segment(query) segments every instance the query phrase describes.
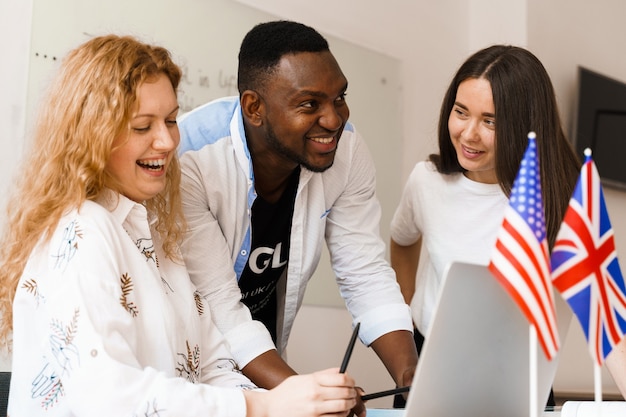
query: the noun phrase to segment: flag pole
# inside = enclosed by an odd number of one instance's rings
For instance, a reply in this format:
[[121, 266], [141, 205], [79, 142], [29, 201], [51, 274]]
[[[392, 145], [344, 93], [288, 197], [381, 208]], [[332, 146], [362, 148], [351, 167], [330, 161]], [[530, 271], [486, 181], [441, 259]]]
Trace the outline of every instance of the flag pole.
[[594, 396], [596, 405], [598, 412], [598, 416], [600, 413], [600, 408], [602, 401], [602, 386], [601, 369], [601, 365], [600, 365], [594, 361]]
[[[602, 413], [601, 407], [602, 405], [602, 388], [601, 365], [594, 359], [594, 395], [595, 409], [596, 411], [595, 416], [600, 417]], [[588, 147], [584, 150], [584, 154], [586, 158], [591, 158], [591, 151]]]
[[538, 408], [537, 405], [537, 395], [538, 391], [537, 386], [537, 334], [535, 326], [530, 323], [529, 330], [529, 393], [530, 413], [530, 417], [537, 417]]

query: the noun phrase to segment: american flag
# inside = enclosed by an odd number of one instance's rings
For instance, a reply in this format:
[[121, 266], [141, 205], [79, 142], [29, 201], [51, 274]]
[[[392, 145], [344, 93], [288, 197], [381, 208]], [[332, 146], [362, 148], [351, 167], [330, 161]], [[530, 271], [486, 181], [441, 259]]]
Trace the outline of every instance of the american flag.
[[586, 158], [578, 182], [558, 234], [551, 258], [553, 269], [553, 284], [575, 313], [582, 327], [586, 337], [590, 354], [597, 364], [601, 365], [614, 346], [618, 344], [626, 332], [626, 290], [624, 280], [619, 266], [614, 240], [614, 235], [609, 218], [597, 169], [591, 157], [591, 152], [586, 150]]
[[547, 358], [551, 360], [556, 354], [560, 345], [556, 323], [556, 314], [554, 304], [554, 298], [550, 281], [550, 268], [541, 190], [540, 171], [534, 132], [528, 135], [529, 141], [516, 178], [514, 182], [509, 202], [490, 262], [489, 269], [500, 282], [518, 305], [529, 322], [535, 327], [538, 340]]

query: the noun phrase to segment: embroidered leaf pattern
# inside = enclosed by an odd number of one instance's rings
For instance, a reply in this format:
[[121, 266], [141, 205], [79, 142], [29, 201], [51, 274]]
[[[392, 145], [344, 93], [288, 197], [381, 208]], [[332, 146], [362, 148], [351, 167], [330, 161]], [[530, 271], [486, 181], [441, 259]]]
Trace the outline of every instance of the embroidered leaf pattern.
[[50, 364], [48, 362], [31, 383], [31, 398], [42, 398], [40, 405], [46, 410], [55, 405], [64, 394], [63, 384]]
[[26, 290], [29, 294], [33, 295], [34, 298], [38, 307], [41, 302], [45, 301], [45, 297], [40, 293], [37, 281], [34, 279], [29, 279], [23, 283], [21, 287], [22, 288]]
[[127, 301], [129, 296], [133, 290], [133, 286], [132, 277], [125, 272], [120, 279], [122, 294], [120, 297], [120, 302], [123, 307], [130, 313], [132, 317], [136, 317], [139, 313], [138, 308], [131, 300], [131, 302]]
[[137, 247], [140, 251], [145, 257], [146, 261], [151, 260], [155, 262], [158, 268], [158, 260], [156, 259], [156, 255], [153, 242], [151, 238], [139, 238], [135, 243]]
[[70, 321], [69, 325], [66, 326], [66, 340], [65, 338], [67, 345], [72, 344], [74, 338], [77, 332], [78, 324], [77, 322], [79, 314], [79, 310], [77, 309], [76, 309], [71, 321]]
[[51, 379], [52, 384], [51, 388], [47, 394], [42, 401], [42, 405], [44, 409], [48, 409], [58, 402], [60, 398], [64, 395], [64, 391], [62, 383], [60, 379], [54, 375], [52, 381]]
[[33, 379], [31, 389], [31, 398], [42, 398], [41, 407], [46, 410], [55, 405], [64, 394], [64, 390], [62, 382], [62, 377], [69, 374], [75, 366], [78, 366], [80, 362], [80, 356], [77, 348], [73, 343], [78, 330], [78, 319], [80, 315], [80, 310], [76, 308], [69, 323], [65, 324], [60, 320], [56, 319], [52, 319], [50, 323], [51, 332], [49, 336], [50, 349], [52, 354], [48, 357], [57, 363], [58, 367], [51, 366], [50, 362], [46, 362], [39, 374]]
[[239, 368], [237, 363], [234, 359], [230, 358], [219, 358], [217, 368], [220, 369], [227, 369], [234, 372], [241, 374], [242, 374], [242, 372]]
[[75, 336], [78, 327], [77, 322], [79, 315], [79, 309], [75, 309], [74, 313], [70, 322], [66, 327], [63, 323], [56, 319], [53, 319], [51, 323], [51, 329], [54, 335], [66, 346], [71, 345]]
[[160, 416], [161, 411], [165, 411], [165, 409], [160, 409], [158, 408], [156, 399], [152, 399], [152, 403], [147, 403], [146, 406], [145, 410], [141, 415], [137, 414], [133, 414], [133, 417], [156, 417]]
[[30, 279], [28, 280], [22, 284], [22, 288], [26, 289], [26, 291], [32, 294], [36, 297], [38, 296], [38, 290], [37, 283], [34, 279]]
[[191, 348], [188, 341], [186, 341], [187, 350], [186, 354], [182, 353], [178, 353], [178, 356], [182, 358], [182, 361], [177, 363], [179, 365], [176, 369], [179, 376], [185, 378], [191, 382], [195, 383], [199, 381], [200, 357], [200, 350], [198, 344]]
[[197, 291], [195, 291], [193, 295], [197, 310], [201, 317], [204, 313], [204, 307], [203, 300], [201, 294]]
[[65, 227], [56, 252], [53, 256], [56, 259], [55, 268], [59, 268], [64, 269], [75, 254], [78, 249], [78, 240], [83, 238], [83, 233], [77, 220], [73, 220]]

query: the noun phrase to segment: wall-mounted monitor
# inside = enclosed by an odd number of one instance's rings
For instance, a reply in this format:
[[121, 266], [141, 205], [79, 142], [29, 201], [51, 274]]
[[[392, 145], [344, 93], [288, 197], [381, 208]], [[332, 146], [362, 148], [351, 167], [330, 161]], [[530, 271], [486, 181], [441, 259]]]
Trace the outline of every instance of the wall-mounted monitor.
[[626, 190], [626, 83], [608, 77], [585, 68], [579, 66], [578, 73], [578, 103], [575, 136], [575, 145], [578, 154], [582, 157], [585, 148], [591, 148], [592, 156], [604, 185]]

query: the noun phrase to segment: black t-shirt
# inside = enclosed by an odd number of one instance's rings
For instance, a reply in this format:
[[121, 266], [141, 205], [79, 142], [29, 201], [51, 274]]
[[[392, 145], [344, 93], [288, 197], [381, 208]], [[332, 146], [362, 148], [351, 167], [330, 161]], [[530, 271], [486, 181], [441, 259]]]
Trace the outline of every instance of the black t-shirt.
[[249, 308], [254, 319], [263, 322], [268, 329], [275, 344], [277, 337], [277, 306], [276, 285], [288, 262], [291, 226], [293, 214], [295, 197], [299, 180], [300, 168], [294, 169], [284, 193], [276, 203], [269, 203], [258, 195], [252, 206], [252, 216], [251, 225], [252, 239], [249, 259], [238, 282], [242, 293], [242, 302]]

